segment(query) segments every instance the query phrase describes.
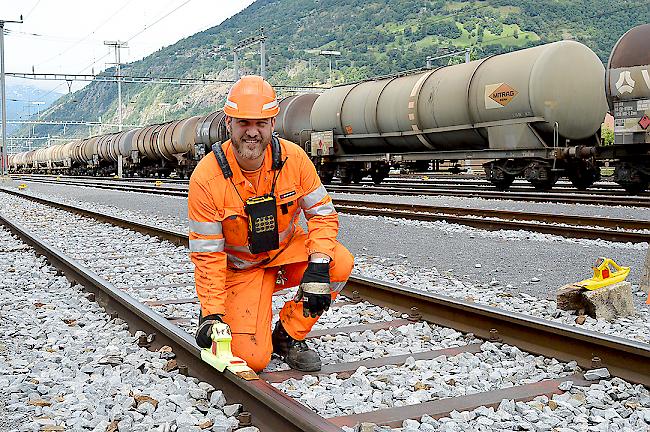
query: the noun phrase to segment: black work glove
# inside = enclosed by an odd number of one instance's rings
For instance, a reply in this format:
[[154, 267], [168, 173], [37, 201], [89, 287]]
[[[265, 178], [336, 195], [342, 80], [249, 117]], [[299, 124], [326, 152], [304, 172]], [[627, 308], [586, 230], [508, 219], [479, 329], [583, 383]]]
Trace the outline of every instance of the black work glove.
[[317, 263], [309, 262], [306, 270], [303, 275], [300, 285], [294, 300], [297, 303], [302, 300], [303, 302], [303, 313], [304, 317], [310, 316], [314, 318], [321, 315], [325, 311], [329, 310], [331, 303], [330, 278], [329, 275], [329, 263]]
[[223, 323], [222, 316], [217, 314], [213, 314], [205, 317], [201, 317], [199, 321], [200, 321], [199, 326], [196, 333], [195, 338], [197, 345], [202, 348], [210, 348], [212, 345], [212, 339], [211, 335], [212, 331], [212, 326], [215, 322], [219, 322]]

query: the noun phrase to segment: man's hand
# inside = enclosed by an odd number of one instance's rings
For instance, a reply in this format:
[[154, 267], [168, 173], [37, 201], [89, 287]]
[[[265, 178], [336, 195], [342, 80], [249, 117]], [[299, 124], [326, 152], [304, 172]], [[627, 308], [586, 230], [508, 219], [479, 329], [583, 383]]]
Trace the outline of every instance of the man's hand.
[[196, 342], [199, 347], [204, 348], [210, 348], [212, 345], [212, 326], [215, 322], [219, 322], [223, 323], [221, 315], [214, 314], [207, 316], [201, 320], [195, 336]]
[[319, 263], [309, 262], [306, 270], [303, 275], [298, 291], [294, 299], [295, 302], [303, 301], [303, 315], [306, 317], [310, 316], [314, 318], [321, 315], [325, 311], [329, 310], [331, 303], [331, 295], [330, 286], [329, 267], [329, 263]]

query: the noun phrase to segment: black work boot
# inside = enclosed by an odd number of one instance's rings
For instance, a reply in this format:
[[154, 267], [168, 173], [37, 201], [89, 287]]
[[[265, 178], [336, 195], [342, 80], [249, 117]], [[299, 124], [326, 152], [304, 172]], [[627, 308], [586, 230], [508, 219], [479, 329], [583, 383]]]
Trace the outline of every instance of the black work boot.
[[317, 352], [309, 348], [304, 340], [297, 340], [292, 338], [284, 329], [280, 321], [278, 321], [272, 334], [272, 338], [273, 352], [280, 356], [292, 369], [308, 372], [317, 371], [321, 370], [321, 361]]

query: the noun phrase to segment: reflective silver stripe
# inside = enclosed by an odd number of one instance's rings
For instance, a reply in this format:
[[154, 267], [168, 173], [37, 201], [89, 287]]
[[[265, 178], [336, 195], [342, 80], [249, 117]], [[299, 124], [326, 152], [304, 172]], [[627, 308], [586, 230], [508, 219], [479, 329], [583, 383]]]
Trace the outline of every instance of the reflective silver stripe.
[[315, 205], [327, 196], [327, 192], [324, 186], [322, 185], [310, 193], [304, 196], [300, 200], [300, 206], [305, 210], [309, 209]]
[[255, 266], [261, 262], [261, 260], [259, 261], [249, 261], [245, 260], [233, 255], [228, 254], [227, 258], [230, 263], [235, 267], [239, 269], [244, 269]]
[[228, 99], [227, 99], [225, 103], [228, 106], [234, 109], [238, 109], [238, 107], [237, 103], [234, 102]]
[[279, 242], [282, 242], [288, 237], [295, 231], [295, 226], [294, 219], [292, 218], [287, 229], [286, 229], [279, 233]]
[[334, 292], [341, 292], [344, 287], [345, 286], [347, 281], [343, 281], [345, 282], [332, 282], [330, 286], [331, 291]]
[[201, 222], [189, 219], [189, 228], [191, 232], [202, 235], [218, 235], [222, 234], [222, 226], [221, 222]]
[[276, 99], [271, 102], [267, 103], [262, 106], [262, 111], [274, 108], [278, 106], [278, 102], [277, 99]]
[[190, 252], [221, 252], [224, 250], [225, 240], [223, 239], [205, 240], [201, 239], [199, 240], [189, 240], [189, 244]]
[[330, 202], [304, 211], [307, 216], [324, 216], [336, 213], [334, 205]]
[[235, 246], [227, 244], [225, 246], [225, 251], [228, 252], [235, 252], [246, 253], [251, 254], [250, 249], [247, 245], [241, 246]]

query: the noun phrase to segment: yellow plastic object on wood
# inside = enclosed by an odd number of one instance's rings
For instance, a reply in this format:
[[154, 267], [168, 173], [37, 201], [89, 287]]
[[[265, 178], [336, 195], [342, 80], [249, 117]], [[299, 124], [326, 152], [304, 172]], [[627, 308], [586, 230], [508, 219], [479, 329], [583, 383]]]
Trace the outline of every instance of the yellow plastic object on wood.
[[226, 369], [243, 379], [248, 380], [254, 380], [259, 379], [258, 375], [250, 368], [244, 360], [233, 355], [231, 349], [231, 344], [232, 338], [229, 326], [223, 323], [215, 323], [212, 327], [212, 348], [201, 349], [201, 359], [222, 373]]
[[609, 258], [600, 257], [592, 268], [594, 272], [594, 276], [590, 279], [586, 279], [575, 284], [576, 286], [590, 290], [594, 290], [620, 282], [624, 281], [630, 273], [630, 267], [619, 266], [616, 262]]

